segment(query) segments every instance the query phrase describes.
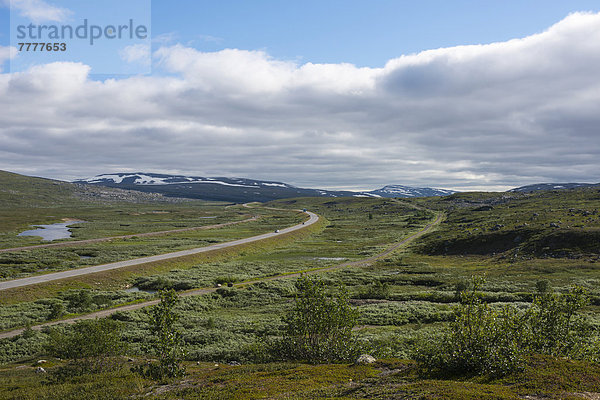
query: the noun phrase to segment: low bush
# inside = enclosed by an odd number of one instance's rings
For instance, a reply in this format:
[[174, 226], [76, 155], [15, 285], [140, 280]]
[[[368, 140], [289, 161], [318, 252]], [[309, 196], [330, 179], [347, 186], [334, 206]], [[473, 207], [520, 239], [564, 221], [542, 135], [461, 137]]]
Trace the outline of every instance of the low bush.
[[139, 366], [131, 370], [139, 373], [143, 376], [148, 378], [160, 380], [178, 377], [185, 375], [185, 369], [181, 364], [184, 354], [182, 344], [182, 338], [181, 334], [175, 326], [179, 316], [174, 309], [178, 302], [178, 298], [176, 292], [172, 290], [161, 290], [159, 293], [161, 302], [151, 309], [151, 327], [153, 335], [153, 340], [151, 344], [151, 349], [158, 357], [158, 363], [151, 363], [145, 366]]
[[45, 351], [52, 356], [70, 360], [68, 363], [52, 371], [48, 378], [48, 383], [62, 383], [72, 378], [91, 373], [105, 372], [115, 369], [119, 362], [113, 357], [122, 354], [126, 348], [125, 343], [120, 340], [121, 326], [119, 322], [111, 319], [82, 320], [65, 330], [53, 329], [48, 332], [49, 337], [44, 347]]
[[94, 320], [84, 320], [78, 322], [64, 330], [60, 330], [56, 328], [49, 331], [49, 339], [45, 346], [46, 351], [53, 356], [65, 359], [79, 359], [106, 356], [112, 356], [120, 354], [125, 350], [125, 345], [120, 340], [121, 327], [119, 322], [111, 319], [98, 319]]
[[385, 299], [389, 298], [390, 294], [390, 289], [389, 285], [385, 282], [382, 283], [380, 280], [377, 280], [372, 284], [364, 287], [358, 292], [357, 297], [363, 299]]
[[275, 359], [306, 361], [312, 363], [325, 363], [354, 360], [360, 353], [362, 349], [352, 332], [352, 328], [356, 325], [358, 318], [358, 312], [349, 305], [347, 292], [341, 289], [334, 293], [328, 293], [324, 283], [321, 279], [302, 276], [296, 282], [297, 293], [294, 307], [284, 320], [285, 326], [283, 338], [272, 344], [271, 351]]
[[585, 294], [581, 288], [572, 288], [569, 292], [562, 294], [555, 293], [550, 290], [537, 294], [532, 305], [524, 311], [519, 311], [515, 306], [505, 306], [499, 309], [492, 308], [483, 301], [483, 295], [479, 290], [484, 280], [474, 278], [470, 288], [461, 292], [461, 303], [455, 309], [455, 317], [448, 329], [437, 342], [423, 340], [419, 345], [415, 354], [416, 359], [426, 371], [450, 374], [487, 374], [493, 376], [501, 376], [519, 369], [524, 365], [526, 356], [537, 353], [578, 358], [586, 357], [589, 341], [589, 328], [577, 313], [587, 302]]

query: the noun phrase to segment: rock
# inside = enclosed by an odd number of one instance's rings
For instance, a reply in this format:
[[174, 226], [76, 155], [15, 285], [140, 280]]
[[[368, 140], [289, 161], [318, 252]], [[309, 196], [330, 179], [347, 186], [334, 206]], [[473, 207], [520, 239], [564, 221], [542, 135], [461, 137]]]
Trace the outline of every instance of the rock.
[[47, 371], [42, 367], [37, 367], [36, 372], [37, 373], [47, 373]]
[[367, 354], [363, 354], [359, 356], [355, 363], [356, 364], [371, 364], [377, 361], [373, 356]]
[[558, 228], [560, 227], [559, 224], [552, 222], [551, 224], [550, 222], [550, 227]]

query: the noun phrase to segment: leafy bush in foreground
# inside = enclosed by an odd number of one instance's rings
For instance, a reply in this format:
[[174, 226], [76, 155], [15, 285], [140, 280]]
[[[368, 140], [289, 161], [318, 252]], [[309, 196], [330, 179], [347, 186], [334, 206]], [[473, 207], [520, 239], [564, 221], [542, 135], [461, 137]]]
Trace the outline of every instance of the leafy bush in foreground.
[[451, 374], [488, 374], [494, 376], [501, 376], [519, 369], [524, 365], [526, 355], [535, 353], [580, 358], [584, 355], [589, 329], [577, 313], [587, 302], [585, 294], [581, 288], [573, 288], [567, 293], [561, 295], [548, 290], [537, 294], [530, 308], [520, 313], [515, 307], [507, 306], [499, 310], [494, 309], [482, 301], [483, 294], [478, 292], [484, 280], [474, 278], [470, 288], [461, 292], [461, 303], [455, 310], [455, 319], [439, 341], [435, 343], [430, 341], [421, 343], [415, 355], [416, 359], [426, 370]]
[[126, 348], [125, 344], [120, 340], [121, 324], [117, 321], [109, 319], [96, 319], [79, 321], [69, 329], [62, 331], [56, 329], [50, 330], [48, 341], [45, 345], [45, 349], [50, 355], [70, 360], [68, 363], [52, 371], [48, 378], [48, 383], [62, 383], [71, 378], [80, 376], [90, 373], [96, 373], [114, 370], [117, 366], [114, 356], [122, 354]]
[[586, 352], [585, 348], [591, 332], [591, 326], [577, 313], [580, 309], [588, 304], [589, 300], [584, 290], [579, 287], [573, 287], [568, 293], [558, 294], [546, 288], [534, 298], [533, 306], [528, 311], [527, 315], [529, 332], [525, 336], [528, 340], [527, 344], [531, 351], [542, 354], [557, 356], [569, 356], [578, 358]]
[[179, 317], [175, 312], [174, 309], [179, 300], [175, 290], [159, 290], [160, 299], [160, 303], [153, 307], [151, 311], [151, 323], [154, 336], [151, 348], [158, 357], [158, 364], [150, 364], [145, 367], [141, 366], [135, 370], [144, 376], [154, 379], [174, 378], [185, 375], [185, 368], [180, 364], [183, 357], [182, 340], [180, 332], [174, 327]]
[[296, 281], [297, 294], [294, 307], [285, 319], [286, 328], [282, 339], [275, 343], [272, 350], [276, 359], [297, 360], [315, 363], [323, 363], [353, 360], [360, 352], [360, 347], [352, 334], [352, 328], [357, 324], [358, 312], [350, 306], [346, 290], [340, 290], [335, 294], [329, 294], [323, 281], [317, 278], [310, 278], [303, 276]]
[[120, 337], [121, 327], [119, 322], [110, 319], [81, 320], [65, 331], [54, 329], [49, 332], [49, 339], [45, 347], [46, 351], [51, 355], [57, 357], [71, 360], [107, 356], [112, 356], [122, 354], [125, 349], [124, 343], [120, 341]]

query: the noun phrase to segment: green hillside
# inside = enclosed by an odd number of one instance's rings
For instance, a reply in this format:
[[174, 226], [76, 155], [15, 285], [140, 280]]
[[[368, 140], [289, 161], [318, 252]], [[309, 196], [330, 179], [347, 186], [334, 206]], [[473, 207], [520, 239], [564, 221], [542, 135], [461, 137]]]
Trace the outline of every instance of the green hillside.
[[429, 199], [422, 202], [428, 207], [442, 210], [447, 213], [447, 218], [439, 232], [428, 236], [424, 241], [421, 250], [423, 254], [438, 255], [466, 255], [470, 254], [493, 255], [499, 258], [517, 260], [536, 258], [564, 258], [597, 260], [600, 255], [600, 190], [596, 188], [582, 188], [570, 190], [536, 192], [527, 194], [514, 193], [488, 194], [463, 193], [449, 196], [440, 201]]
[[[98, 371], [58, 356], [46, 346], [55, 336], [75, 332], [72, 326], [30, 331], [0, 342], [0, 398], [27, 398], [356, 399], [584, 399], [600, 397], [600, 245], [598, 241], [600, 196], [596, 188], [532, 193], [463, 193], [440, 198], [406, 199], [348, 198], [306, 198], [279, 200], [265, 206], [292, 210], [304, 208], [319, 214], [323, 220], [302, 235], [232, 251], [213, 258], [189, 258], [167, 264], [0, 292], [0, 331], [67, 318], [133, 302], [156, 299], [155, 289], [174, 289], [179, 295], [190, 289], [215, 288], [209, 293], [181, 298], [174, 309], [179, 318], [175, 325], [181, 334], [187, 376], [160, 381], [130, 371], [132, 366], [145, 365], [157, 356], [147, 350], [153, 344], [149, 310], [121, 311], [111, 317], [120, 327], [118, 338], [128, 349], [106, 362], [112, 367]], [[296, 278], [300, 272], [322, 279], [329, 294], [346, 292], [349, 305], [359, 314], [351, 336], [378, 362], [354, 366], [354, 358], [313, 364], [285, 358], [268, 346], [285, 335], [286, 321], [297, 300]], [[126, 230], [200, 223], [199, 215], [217, 215], [220, 219], [243, 218], [249, 208], [192, 202], [173, 204], [159, 202], [81, 200], [75, 186], [40, 179], [32, 193], [38, 205], [20, 208], [41, 216], [85, 215], [94, 230], [76, 230], [80, 238]], [[84, 262], [152, 253], [155, 249], [245, 236], [298, 223], [294, 213], [256, 206], [252, 212], [261, 213], [261, 221], [194, 236], [189, 235], [153, 240], [136, 239], [98, 245], [10, 253], [0, 257], [0, 267], [22, 275], [41, 272], [34, 268], [47, 260], [53, 260], [44, 269], [61, 270], [75, 266], [81, 254], [94, 256]], [[475, 330], [481, 333], [467, 349], [479, 349], [467, 358], [472, 364], [438, 360], [439, 370], [423, 361], [429, 347], [449, 357], [443, 346], [469, 301], [469, 292], [475, 299], [475, 315], [486, 316]], [[366, 265], [358, 261], [373, 257], [426, 228], [440, 216], [444, 219], [433, 231]], [[16, 182], [14, 192], [28, 193], [27, 178], [12, 177]], [[507, 363], [505, 370], [487, 362], [491, 357]], [[41, 358], [48, 375], [35, 374]], [[472, 276], [485, 279], [475, 290]], [[42, 196], [53, 199], [43, 207]], [[508, 340], [503, 331], [516, 333]]]

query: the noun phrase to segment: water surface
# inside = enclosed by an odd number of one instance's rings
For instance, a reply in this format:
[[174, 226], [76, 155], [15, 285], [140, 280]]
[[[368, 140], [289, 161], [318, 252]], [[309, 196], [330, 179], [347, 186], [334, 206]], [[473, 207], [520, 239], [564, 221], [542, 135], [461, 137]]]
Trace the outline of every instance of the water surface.
[[51, 241], [61, 239], [70, 238], [72, 234], [68, 227], [75, 224], [81, 223], [86, 221], [69, 221], [67, 222], [57, 223], [49, 225], [33, 225], [37, 229], [29, 230], [25, 231], [18, 234], [18, 236], [37, 236], [41, 237], [45, 241]]

